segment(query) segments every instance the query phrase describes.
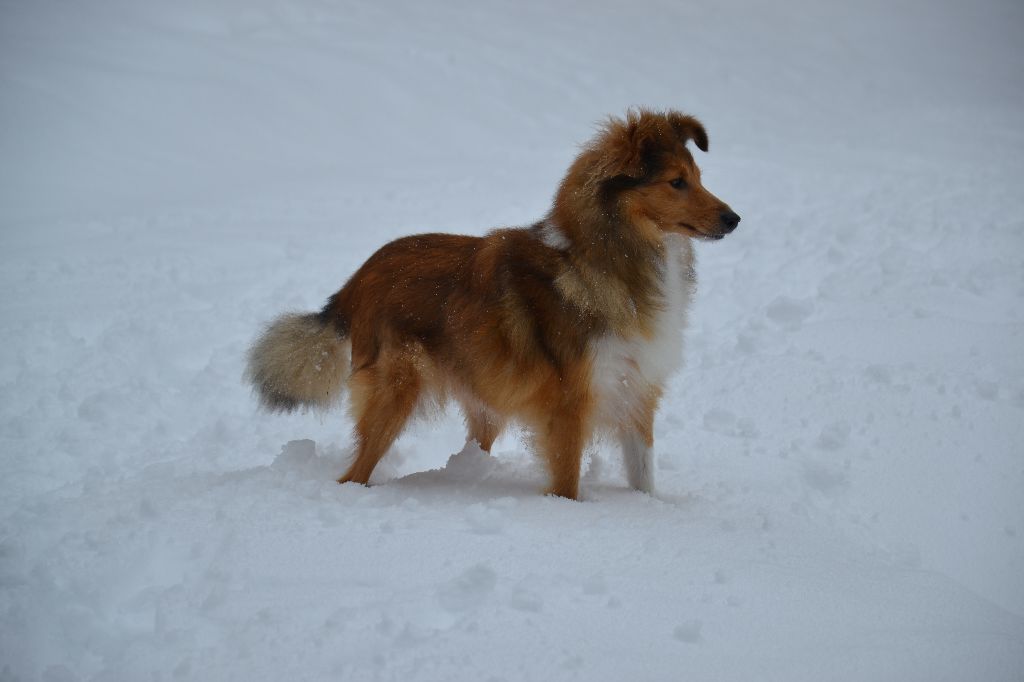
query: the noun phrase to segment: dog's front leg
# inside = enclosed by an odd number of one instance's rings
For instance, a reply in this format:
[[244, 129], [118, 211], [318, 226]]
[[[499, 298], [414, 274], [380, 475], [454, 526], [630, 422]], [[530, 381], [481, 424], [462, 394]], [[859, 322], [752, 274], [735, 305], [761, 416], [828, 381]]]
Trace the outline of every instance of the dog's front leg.
[[590, 435], [586, 430], [586, 416], [580, 408], [586, 401], [556, 407], [538, 432], [539, 450], [548, 463], [551, 474], [551, 486], [548, 492], [554, 495], [578, 500], [580, 472], [583, 449]]
[[661, 387], [651, 386], [645, 400], [626, 411], [632, 416], [619, 428], [618, 436], [621, 446], [628, 484], [631, 488], [653, 495], [654, 485], [653, 440], [653, 422], [661, 394]]
[[653, 455], [653, 443], [652, 432], [648, 428], [645, 433], [633, 427], [620, 430], [619, 436], [628, 483], [631, 488], [649, 494], [653, 494], [654, 486]]

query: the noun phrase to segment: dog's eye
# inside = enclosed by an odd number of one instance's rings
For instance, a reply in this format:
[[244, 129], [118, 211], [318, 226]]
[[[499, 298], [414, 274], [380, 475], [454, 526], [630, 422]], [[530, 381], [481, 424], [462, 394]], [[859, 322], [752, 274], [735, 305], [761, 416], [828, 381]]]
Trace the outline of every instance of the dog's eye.
[[686, 187], [685, 181], [681, 178], [677, 178], [668, 182], [673, 188], [678, 189], [682, 189]]

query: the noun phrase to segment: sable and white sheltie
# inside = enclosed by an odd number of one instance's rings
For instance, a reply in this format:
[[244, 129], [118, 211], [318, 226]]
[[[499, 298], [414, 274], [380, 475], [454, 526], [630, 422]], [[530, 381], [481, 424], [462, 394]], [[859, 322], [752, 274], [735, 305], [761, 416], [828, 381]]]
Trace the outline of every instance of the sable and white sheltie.
[[692, 239], [718, 240], [735, 229], [741, 218], [702, 186], [700, 173], [685, 143], [709, 150], [705, 128], [694, 118], [676, 111], [658, 112], [639, 109], [609, 120], [572, 163], [545, 218], [530, 227], [495, 230], [483, 237], [437, 234], [410, 235], [387, 244], [370, 257], [318, 313], [286, 315], [273, 322], [251, 348], [247, 373], [266, 409], [289, 411], [301, 406], [329, 407], [348, 387], [357, 443], [354, 461], [338, 482], [366, 483], [376, 465], [422, 402], [456, 400], [464, 411], [469, 436], [486, 452], [509, 420], [523, 424], [550, 470], [550, 494], [577, 499], [583, 449], [597, 432], [610, 431], [621, 444], [630, 487], [652, 492], [653, 419], [667, 378], [681, 363], [684, 324], [695, 281]]

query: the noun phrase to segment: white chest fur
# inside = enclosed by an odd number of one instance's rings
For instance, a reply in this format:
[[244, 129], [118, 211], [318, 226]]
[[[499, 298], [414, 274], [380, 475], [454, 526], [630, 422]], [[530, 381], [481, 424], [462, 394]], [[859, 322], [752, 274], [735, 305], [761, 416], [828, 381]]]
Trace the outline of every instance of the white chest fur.
[[661, 275], [661, 300], [653, 326], [653, 333], [650, 337], [639, 333], [629, 336], [610, 334], [598, 339], [593, 347], [593, 386], [597, 394], [597, 417], [600, 424], [612, 428], [626, 425], [644, 404], [653, 386], [659, 386], [682, 365], [683, 338], [688, 308], [695, 288], [694, 259], [690, 238], [671, 235], [666, 238], [666, 253]]

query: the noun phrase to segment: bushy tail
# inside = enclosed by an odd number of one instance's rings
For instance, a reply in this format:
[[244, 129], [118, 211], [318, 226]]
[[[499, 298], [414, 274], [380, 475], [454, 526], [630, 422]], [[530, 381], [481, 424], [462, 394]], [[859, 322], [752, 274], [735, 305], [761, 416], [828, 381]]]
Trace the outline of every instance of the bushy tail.
[[307, 406], [326, 409], [340, 398], [343, 384], [349, 373], [351, 347], [349, 341], [324, 314], [286, 314], [273, 322], [252, 346], [249, 352], [246, 376], [258, 392], [261, 405], [272, 411], [289, 412], [301, 406]]

